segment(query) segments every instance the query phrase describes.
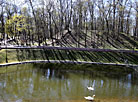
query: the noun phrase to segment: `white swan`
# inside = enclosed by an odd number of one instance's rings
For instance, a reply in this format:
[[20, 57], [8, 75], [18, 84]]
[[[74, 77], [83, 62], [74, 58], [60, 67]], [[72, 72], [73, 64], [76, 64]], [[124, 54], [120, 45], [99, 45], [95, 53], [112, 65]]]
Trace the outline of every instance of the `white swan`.
[[94, 89], [95, 84], [95, 80], [94, 79], [93, 85], [89, 87], [87, 85], [87, 89], [91, 91], [95, 90]]
[[93, 91], [94, 89], [93, 85], [92, 87], [88, 87], [87, 85], [87, 89]]
[[95, 95], [91, 96], [93, 97], [89, 96], [85, 97], [84, 98], [89, 101], [94, 101], [94, 99]]

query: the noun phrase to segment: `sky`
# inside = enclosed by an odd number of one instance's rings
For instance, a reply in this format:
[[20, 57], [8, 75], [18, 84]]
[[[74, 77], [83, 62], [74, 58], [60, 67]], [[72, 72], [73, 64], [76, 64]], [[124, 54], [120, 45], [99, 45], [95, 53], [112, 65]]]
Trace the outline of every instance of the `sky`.
[[[7, 1], [11, 1], [12, 3], [15, 3], [19, 7], [23, 8], [23, 7], [28, 7], [28, 4], [29, 6], [31, 5], [29, 3], [25, 3], [25, 1], [29, 1], [29, 0], [7, 0]], [[36, 4], [35, 5], [33, 5], [34, 7], [38, 7], [38, 5], [37, 4], [39, 4], [39, 2], [40, 0], [32, 0], [32, 1], [37, 1], [37, 2], [35, 2]], [[131, 0], [132, 2], [138, 1], [138, 0]], [[108, 0], [104, 0], [105, 2], [108, 1]], [[45, 0], [45, 1], [49, 1], [49, 0]], [[73, 0], [73, 1], [76, 1], [76, 0]], [[53, 0], [56, 1], [56, 0]], [[95, 1], [98, 1], [98, 0]], [[133, 12], [134, 10], [132, 11]], [[109, 0], [109, 1], [111, 1]], [[39, 6], [40, 6], [40, 5]]]
[[[18, 6], [22, 6], [20, 5], [25, 6], [22, 4], [24, 4], [26, 0], [11, 0], [12, 2], [15, 1], [15, 5], [16, 3]], [[133, 2], [138, 1], [136, 0], [130, 0]], [[109, 0], [104, 0], [105, 2]], [[38, 1], [39, 3], [39, 0], [35, 0]], [[77, 0], [72, 0], [75, 1]], [[29, 0], [27, 0], [27, 1], [28, 1]], [[33, 1], [34, 0], [32, 0], [32, 1]]]

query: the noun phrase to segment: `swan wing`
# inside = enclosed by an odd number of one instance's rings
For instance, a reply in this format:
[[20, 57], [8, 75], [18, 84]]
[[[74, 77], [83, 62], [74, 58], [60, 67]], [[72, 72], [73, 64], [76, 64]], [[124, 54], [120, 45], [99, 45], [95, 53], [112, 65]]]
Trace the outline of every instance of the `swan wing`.
[[84, 97], [86, 100], [94, 100], [94, 98], [90, 96]]
[[94, 88], [92, 87], [87, 87], [88, 90], [94, 90]]

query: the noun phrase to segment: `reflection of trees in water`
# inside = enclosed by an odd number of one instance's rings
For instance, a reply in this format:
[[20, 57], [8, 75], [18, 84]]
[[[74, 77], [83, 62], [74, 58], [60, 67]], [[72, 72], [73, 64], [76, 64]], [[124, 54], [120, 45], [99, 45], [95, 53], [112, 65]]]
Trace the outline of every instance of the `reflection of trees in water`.
[[[28, 64], [26, 65], [21, 65], [13, 66], [18, 68], [16, 69], [18, 70], [3, 74], [0, 74], [0, 96], [1, 94], [0, 100], [3, 100], [8, 98], [17, 99], [30, 98], [35, 97], [33, 98], [46, 97], [47, 99], [51, 99], [51, 97], [55, 97], [56, 99], [71, 98], [81, 97], [85, 96], [88, 92], [89, 91], [85, 88], [89, 85], [93, 85], [95, 79], [95, 93], [97, 97], [131, 97], [129, 96], [136, 97], [137, 95], [137, 90], [138, 88], [137, 83], [138, 75], [136, 74], [121, 75], [116, 77], [113, 75], [114, 76], [107, 75], [108, 73], [94, 71], [80, 70], [67, 70], [62, 68], [60, 69], [54, 68], [54, 66], [47, 66], [44, 64], [37, 64], [39, 65], [33, 64]], [[9, 70], [10, 66], [6, 69]]]
[[48, 79], [53, 79], [51, 78], [57, 79], [57, 78], [61, 80], [68, 79], [68, 75], [66, 71], [60, 70], [55, 70], [51, 68], [47, 68], [49, 69], [41, 69], [42, 74]]
[[[95, 79], [95, 91], [96, 93], [94, 94], [98, 94], [99, 97], [103, 97], [106, 98], [108, 96], [113, 97], [117, 97], [121, 98], [121, 97], [123, 98], [124, 97], [126, 98], [131, 96], [131, 98], [134, 97], [132, 98], [136, 98], [135, 95], [136, 97], [138, 93], [137, 93], [138, 91], [136, 91], [138, 88], [137, 84], [134, 84], [133, 82], [134, 80], [132, 80], [134, 74], [133, 73], [126, 75], [127, 76], [122, 75], [115, 77], [115, 75], [110, 77], [111, 76], [107, 75], [109, 76], [105, 75], [109, 73], [91, 72], [85, 72], [84, 75], [86, 75], [86, 73], [89, 77], [90, 82], [89, 82], [90, 84], [88, 85], [92, 85], [94, 82]], [[135, 81], [136, 80], [138, 80], [138, 77], [135, 77]]]
[[[28, 70], [26, 70], [30, 68], [29, 67], [32, 67], [28, 65], [28, 68], [26, 65], [20, 65], [20, 67], [18, 66], [11, 66], [7, 67], [7, 71], [13, 68], [15, 69], [4, 74], [0, 74], [0, 77], [4, 79], [4, 81], [0, 81], [0, 84], [2, 84], [2, 86], [0, 86], [2, 93], [2, 97], [4, 97], [5, 100], [8, 100], [10, 98], [14, 99], [17, 98], [22, 98], [22, 95], [27, 92], [26, 88], [28, 87], [29, 90], [29, 85], [31, 80], [30, 80], [32, 76], [30, 76], [30, 73], [32, 73], [32, 69]], [[4, 99], [0, 99], [2, 100]]]
[[[97, 89], [98, 87], [98, 94], [105, 96], [104, 94], [107, 93], [108, 96], [111, 96], [113, 93], [113, 91], [116, 96], [122, 96], [126, 95], [126, 96], [130, 94], [133, 94], [134, 97], [137, 93], [135, 90], [137, 86], [136, 87], [136, 83], [132, 83], [135, 81], [133, 79], [137, 80], [138, 79], [138, 75], [137, 77], [136, 74], [132, 73], [128, 74], [127, 73], [123, 74], [117, 73], [109, 73], [105, 71], [99, 72], [101, 71], [96, 72], [98, 71], [90, 71], [84, 70], [86, 71], [69, 70], [71, 71], [67, 70], [63, 70], [62, 67], [60, 71], [60, 69], [56, 70], [57, 71], [55, 75], [55, 77], [59, 78], [60, 80], [61, 78], [61, 76], [65, 76], [69, 72], [75, 73], [79, 73], [83, 74], [84, 79], [87, 75], [87, 79], [88, 77], [90, 81], [89, 82], [90, 84], [88, 85], [92, 85], [94, 81], [95, 80], [96, 80], [96, 84], [95, 82]], [[54, 69], [48, 69], [46, 70], [51, 70], [51, 77], [52, 75], [52, 70]], [[136, 76], [135, 77], [135, 78], [132, 77]]]
[[[97, 72], [97, 69], [89, 70], [88, 71], [86, 67], [85, 69], [85, 66], [81, 66], [84, 67], [83, 70], [82, 69], [78, 70], [75, 68], [79, 65], [69, 65], [69, 67], [67, 67], [67, 64], [35, 64], [35, 67], [38, 67], [42, 69], [46, 69], [44, 72], [46, 73], [48, 70], [47, 69], [49, 69], [50, 71], [50, 79], [54, 74], [55, 76], [56, 77], [60, 79], [64, 77], [64, 78], [68, 78], [68, 71], [70, 70], [72, 72], [80, 72], [85, 76], [87, 76], [91, 78], [98, 78], [96, 77], [102, 78], [104, 77], [116, 80], [123, 80], [123, 82], [134, 84], [138, 84], [138, 73], [132, 72], [132, 71], [130, 72], [126, 70], [126, 68], [120, 67], [120, 69], [118, 67], [117, 71], [118, 70], [118, 72], [116, 71], [112, 71], [111, 73], [109, 69], [107, 66], [106, 69], [103, 70], [103, 68], [100, 72], [99, 68]], [[91, 69], [94, 67], [94, 68], [98, 66], [91, 66], [90, 65]], [[123, 71], [121, 72], [119, 72], [119, 70]], [[122, 72], [124, 71], [121, 70], [125, 70], [127, 71]], [[55, 74], [55, 70], [56, 68], [56, 72]], [[113, 67], [114, 69], [116, 68], [114, 67]], [[101, 65], [100, 67], [102, 67]], [[110, 67], [112, 66], [108, 66]], [[74, 70], [73, 68], [74, 66]], [[111, 68], [110, 69], [112, 70]], [[106, 70], [107, 69], [107, 72]]]
[[138, 72], [134, 72], [131, 77], [132, 84], [137, 84], [138, 86]]
[[[12, 72], [6, 73], [8, 74], [3, 74], [3, 75], [6, 79], [5, 80], [6, 86], [4, 86], [3, 85], [2, 90], [9, 90], [9, 92], [6, 91], [6, 92], [4, 93], [9, 97], [11, 97], [16, 98], [13, 96], [8, 96], [9, 93], [13, 95], [16, 93], [17, 93], [16, 96], [17, 94], [20, 98], [25, 93], [31, 94], [27, 96], [33, 95], [33, 92], [34, 94], [36, 90], [41, 90], [39, 91], [45, 90], [46, 92], [46, 89], [50, 91], [51, 89], [52, 91], [52, 87], [43, 81], [50, 79], [54, 79], [53, 81], [64, 79], [68, 78], [67, 77], [66, 73], [59, 70], [56, 70], [56, 71], [52, 69], [39, 69], [33, 68], [35, 69], [30, 69], [24, 68], [27, 70], [17, 68], [18, 70]], [[4, 79], [1, 74], [0, 76]], [[22, 94], [22, 95], [19, 94], [23, 93]], [[16, 67], [18, 66], [13, 66]], [[45, 87], [48, 86], [50, 87]], [[27, 67], [29, 68], [29, 66]], [[4, 97], [6, 97], [5, 95]], [[45, 77], [42, 77], [43, 76]]]
[[[51, 79], [51, 78], [66, 79], [68, 78], [68, 73], [67, 73], [67, 70], [64, 70], [64, 69], [57, 69], [57, 68], [54, 68], [56, 66], [56, 64], [53, 64], [52, 66], [50, 66], [51, 64], [34, 64], [34, 66], [35, 68], [39, 68], [39, 70], [38, 71], [41, 70], [42, 75], [44, 75], [46, 78]], [[55, 66], [54, 65], [55, 65]]]

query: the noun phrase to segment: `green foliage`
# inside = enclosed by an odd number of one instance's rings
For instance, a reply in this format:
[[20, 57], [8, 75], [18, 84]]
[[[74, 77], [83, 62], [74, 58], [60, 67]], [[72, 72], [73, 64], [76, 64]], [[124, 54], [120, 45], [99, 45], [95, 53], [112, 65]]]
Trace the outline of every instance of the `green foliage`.
[[21, 34], [23, 30], [24, 32], [26, 29], [27, 23], [26, 25], [26, 20], [25, 16], [21, 15], [19, 15], [15, 14], [15, 15], [6, 21], [5, 28], [7, 34], [11, 36], [16, 36], [17, 34]]

